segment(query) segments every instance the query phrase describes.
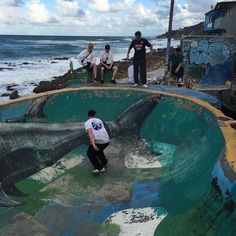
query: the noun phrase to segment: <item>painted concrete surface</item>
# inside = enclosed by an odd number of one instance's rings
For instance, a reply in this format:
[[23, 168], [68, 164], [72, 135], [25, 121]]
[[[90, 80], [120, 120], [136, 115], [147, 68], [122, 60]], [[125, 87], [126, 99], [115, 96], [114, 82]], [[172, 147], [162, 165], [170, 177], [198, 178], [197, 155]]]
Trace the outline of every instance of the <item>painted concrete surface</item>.
[[[207, 87], [216, 86], [226, 86], [227, 82], [232, 82], [232, 76], [234, 73], [235, 56], [236, 48], [236, 37], [208, 36], [191, 36], [189, 37], [184, 37], [181, 42], [183, 50], [185, 61], [185, 69], [187, 74], [192, 76], [193, 78], [197, 78], [201, 79], [198, 85]], [[205, 74], [199, 74], [199, 71], [202, 71], [203, 67], [204, 67]]]
[[[87, 144], [83, 136], [78, 132], [83, 132], [78, 124], [83, 123], [86, 119], [88, 109], [95, 109], [99, 117], [109, 124], [116, 121], [122, 112], [129, 112], [136, 104], [144, 104], [150, 106], [149, 102], [153, 102], [154, 89], [136, 89], [130, 90], [118, 88], [98, 88], [74, 89], [68, 90], [63, 93], [47, 93], [46, 102], [41, 107], [40, 103], [28, 101], [12, 105], [21, 109], [12, 109], [10, 104], [0, 107], [2, 128], [0, 132], [0, 136], [6, 140], [11, 134], [11, 129], [17, 128], [18, 132], [10, 137], [14, 140], [16, 134], [24, 140], [14, 144], [7, 155], [0, 156], [1, 160], [0, 168], [4, 168], [5, 159], [12, 163], [19, 158], [24, 162], [18, 171], [26, 167], [32, 156], [19, 148], [27, 142], [31, 148], [33, 141], [25, 134], [32, 133], [37, 126], [43, 136], [49, 142], [44, 142], [44, 146], [34, 146], [33, 154], [44, 167], [32, 175], [19, 178], [14, 184], [20, 192], [15, 189], [9, 191], [8, 197], [24, 204], [14, 207], [0, 207], [0, 235], [98, 235], [102, 236], [113, 235], [213, 235], [224, 233], [232, 234], [235, 230], [235, 211], [227, 207], [229, 196], [225, 200], [211, 185], [213, 169], [220, 158], [235, 158], [229, 149], [234, 147], [234, 143], [226, 145], [228, 134], [233, 138], [236, 134], [229, 127], [227, 121], [219, 120], [223, 115], [213, 107], [194, 98], [185, 97], [181, 95], [173, 96], [164, 92], [155, 97], [156, 103], [151, 105], [151, 112], [142, 115], [143, 119], [138, 129], [125, 130], [113, 136], [111, 142], [105, 153], [109, 161], [106, 172], [100, 176], [93, 176], [91, 165], [86, 156]], [[75, 138], [79, 137], [83, 140], [74, 148], [66, 153], [54, 163], [50, 161], [56, 149], [47, 149], [53, 138], [58, 131], [56, 139], [62, 138], [59, 145], [71, 135]], [[6, 184], [11, 179], [3, 175], [4, 171], [0, 174], [4, 192], [10, 190]], [[133, 112], [125, 122], [138, 123], [134, 119]], [[40, 137], [37, 137], [40, 144]]]

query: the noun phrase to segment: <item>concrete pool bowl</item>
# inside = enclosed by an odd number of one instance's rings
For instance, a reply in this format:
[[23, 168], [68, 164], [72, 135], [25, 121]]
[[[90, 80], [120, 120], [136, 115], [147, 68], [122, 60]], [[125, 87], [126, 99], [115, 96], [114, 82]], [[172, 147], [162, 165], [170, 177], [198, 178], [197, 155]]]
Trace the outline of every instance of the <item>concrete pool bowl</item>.
[[[235, 122], [213, 106], [199, 99], [187, 96], [146, 89], [103, 87], [82, 87], [55, 91], [0, 104], [0, 146], [0, 180], [2, 187], [0, 198], [0, 235], [104, 235], [148, 235], [231, 235], [236, 231], [235, 221], [236, 137]], [[83, 125], [89, 109], [97, 110], [97, 116], [104, 121], [111, 137], [111, 143], [105, 152], [109, 162], [105, 173], [99, 176], [93, 176], [91, 165], [86, 156], [87, 138]]]

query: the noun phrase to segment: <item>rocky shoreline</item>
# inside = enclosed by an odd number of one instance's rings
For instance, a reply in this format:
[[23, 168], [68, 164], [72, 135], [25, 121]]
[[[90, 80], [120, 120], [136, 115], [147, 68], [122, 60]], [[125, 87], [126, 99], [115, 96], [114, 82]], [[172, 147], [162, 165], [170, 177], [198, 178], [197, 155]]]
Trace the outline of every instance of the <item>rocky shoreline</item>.
[[[31, 84], [35, 86], [37, 86], [33, 89], [33, 93], [38, 93], [65, 88], [67, 85], [67, 81], [71, 79], [72, 75], [77, 73], [80, 69], [81, 68], [76, 68], [72, 71], [68, 70], [64, 75], [58, 76], [53, 77], [51, 81], [42, 81], [37, 84], [33, 83]], [[158, 50], [151, 52], [153, 53], [148, 52], [146, 55], [147, 65], [147, 70], [148, 72], [162, 68], [164, 65], [165, 53], [165, 49], [158, 49]], [[117, 76], [116, 78], [118, 82], [126, 80], [127, 76], [128, 67], [132, 64], [132, 60], [124, 60], [126, 59], [119, 61], [115, 61], [115, 65], [119, 67], [118, 71]], [[7, 85], [7, 92], [2, 93], [0, 96], [5, 97], [9, 97], [9, 99], [15, 99], [19, 97], [20, 97], [16, 88], [18, 84]], [[56, 60], [68, 60], [68, 58], [53, 58]]]
[[[70, 79], [71, 79], [71, 74], [77, 73], [79, 70], [79, 68], [73, 70], [73, 72], [69, 71], [63, 75], [62, 76], [54, 77], [52, 81], [42, 81], [34, 88], [33, 92], [35, 93], [39, 93], [47, 91], [61, 89], [66, 87], [67, 86], [66, 82]], [[151, 53], [147, 53], [146, 57], [147, 63], [147, 71], [151, 71], [162, 68], [164, 64], [165, 53], [165, 50], [159, 50]], [[132, 64], [132, 60], [123, 60], [121, 61], [117, 61], [114, 63], [119, 69], [118, 68], [117, 78], [116, 76], [117, 81], [127, 78], [127, 73], [128, 67]]]

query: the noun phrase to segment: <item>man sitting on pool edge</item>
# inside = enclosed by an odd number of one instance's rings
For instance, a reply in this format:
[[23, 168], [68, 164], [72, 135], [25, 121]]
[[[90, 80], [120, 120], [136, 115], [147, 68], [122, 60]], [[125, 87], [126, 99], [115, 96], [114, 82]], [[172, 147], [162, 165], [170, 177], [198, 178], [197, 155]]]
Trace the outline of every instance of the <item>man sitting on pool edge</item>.
[[116, 76], [118, 69], [118, 67], [114, 65], [113, 64], [114, 59], [112, 54], [110, 50], [110, 45], [106, 45], [105, 48], [105, 49], [101, 54], [100, 58], [101, 68], [101, 83], [104, 83], [104, 72], [111, 70], [112, 72], [112, 80], [109, 82], [116, 84], [115, 76]]

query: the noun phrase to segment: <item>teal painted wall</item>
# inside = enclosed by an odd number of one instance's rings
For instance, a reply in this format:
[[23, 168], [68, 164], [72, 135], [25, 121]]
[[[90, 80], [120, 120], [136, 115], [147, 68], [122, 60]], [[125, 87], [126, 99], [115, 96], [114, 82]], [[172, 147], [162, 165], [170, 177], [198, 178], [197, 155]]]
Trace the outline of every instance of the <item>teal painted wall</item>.
[[[152, 112], [147, 115], [139, 132], [128, 135], [121, 135], [113, 139], [107, 151], [109, 162], [109, 169], [103, 176], [97, 177], [92, 176], [90, 164], [86, 157], [86, 144], [82, 144], [65, 155], [62, 161], [52, 168], [55, 172], [54, 176], [48, 181], [30, 176], [16, 183], [17, 187], [29, 195], [24, 197], [12, 197], [25, 203], [21, 207], [7, 208], [0, 207], [0, 233], [7, 235], [15, 233], [19, 228], [23, 228], [24, 235], [29, 235], [29, 231], [39, 233], [46, 233], [55, 235], [97, 235], [102, 232], [106, 235], [116, 235], [120, 226], [112, 227], [107, 231], [101, 228], [102, 223], [113, 213], [125, 209], [151, 207], [155, 209], [164, 208], [168, 215], [156, 229], [155, 235], [215, 235], [225, 229], [226, 225], [230, 225], [231, 231], [235, 228], [229, 221], [224, 220], [224, 201], [211, 187], [211, 175], [213, 168], [225, 146], [224, 140], [214, 115], [204, 108], [189, 101], [173, 97], [163, 96]], [[123, 111], [136, 102], [150, 95], [142, 92], [121, 91], [115, 90], [107, 91], [103, 90], [71, 92], [50, 96], [43, 108], [43, 113], [47, 116], [40, 118], [26, 118], [26, 123], [58, 123], [62, 126], [68, 122], [84, 122], [87, 117], [87, 111], [94, 108], [97, 112], [97, 116], [106, 121], [114, 120]], [[1, 120], [12, 118], [23, 117], [30, 102], [0, 108]], [[131, 155], [138, 158], [151, 158], [161, 164], [159, 168], [127, 168], [127, 159]], [[67, 160], [75, 161], [81, 158], [81, 162], [68, 169], [65, 164]], [[232, 223], [235, 215], [230, 215]], [[108, 232], [113, 228], [113, 234]]]

